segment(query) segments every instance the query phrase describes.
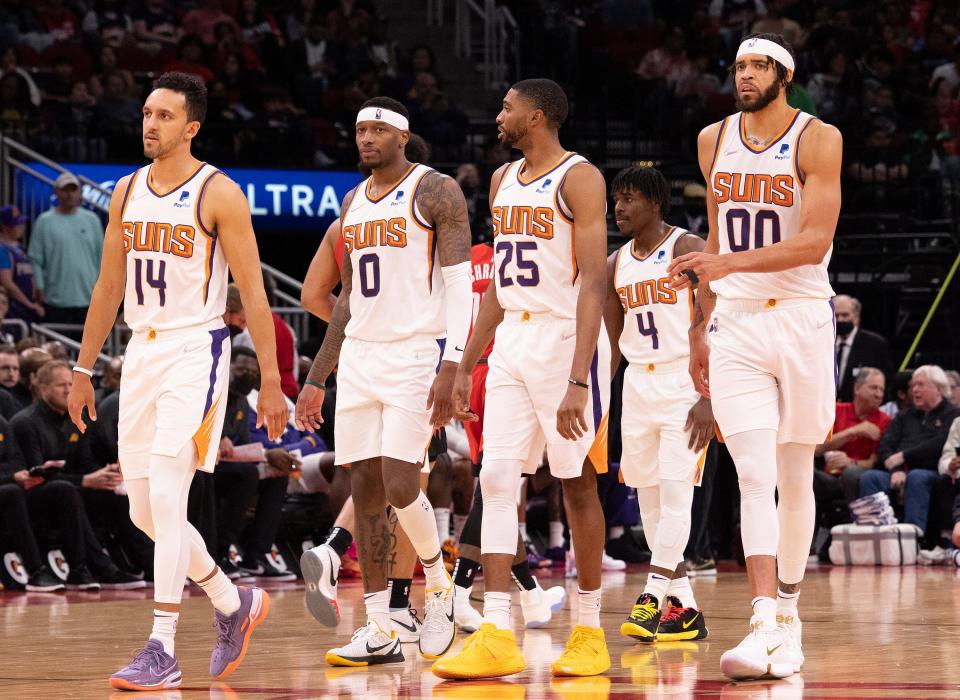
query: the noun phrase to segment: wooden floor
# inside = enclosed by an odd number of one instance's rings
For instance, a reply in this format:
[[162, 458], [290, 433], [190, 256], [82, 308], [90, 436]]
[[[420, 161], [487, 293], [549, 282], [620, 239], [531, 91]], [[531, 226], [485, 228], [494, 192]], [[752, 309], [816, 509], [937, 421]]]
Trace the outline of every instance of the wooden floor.
[[[341, 585], [344, 619], [336, 631], [320, 627], [304, 610], [301, 587], [294, 584], [273, 587], [271, 615], [255, 634], [245, 663], [226, 683], [212, 684], [206, 672], [214, 637], [210, 604], [193, 588], [185, 602], [176, 645], [185, 680], [180, 690], [138, 696], [168, 700], [304, 700], [310, 698], [445, 698], [595, 700], [635, 698], [960, 698], [960, 586], [953, 568], [817, 568], [809, 570], [801, 601], [806, 661], [803, 673], [780, 682], [729, 683], [719, 674], [719, 656], [746, 634], [749, 596], [743, 571], [721, 571], [719, 578], [695, 580], [694, 587], [711, 631], [705, 642], [640, 646], [620, 637], [617, 628], [645, 579], [639, 572], [604, 574], [603, 621], [614, 666], [605, 677], [559, 681], [550, 678], [549, 663], [560, 654], [570, 626], [569, 604], [546, 628], [521, 634], [528, 670], [503, 682], [440, 683], [412, 646], [405, 650], [407, 662], [373, 670], [333, 669], [322, 661], [325, 650], [345, 640], [362, 621], [361, 592], [357, 583]], [[106, 681], [144, 641], [149, 630], [150, 590], [130, 593], [49, 595], [0, 593], [0, 699], [34, 699], [135, 697], [126, 693], [111, 693]], [[544, 585], [564, 584], [563, 578], [543, 578]], [[422, 599], [422, 588], [415, 588], [413, 600]], [[576, 583], [567, 582], [567, 590], [575, 594]], [[521, 617], [515, 596], [514, 617]]]

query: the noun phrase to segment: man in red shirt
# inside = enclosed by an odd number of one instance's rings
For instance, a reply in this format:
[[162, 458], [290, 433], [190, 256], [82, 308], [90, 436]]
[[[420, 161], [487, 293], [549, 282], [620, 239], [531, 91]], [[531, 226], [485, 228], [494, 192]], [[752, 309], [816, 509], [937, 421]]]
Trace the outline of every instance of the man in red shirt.
[[880, 410], [885, 390], [885, 376], [878, 368], [860, 367], [855, 378], [853, 403], [837, 403], [835, 420], [831, 438], [817, 448], [815, 454], [824, 458], [824, 471], [815, 470], [814, 483], [820, 505], [820, 494], [830, 498], [838, 497], [841, 489], [847, 503], [859, 496], [859, 480], [862, 473], [873, 467], [876, 461], [878, 442], [892, 419]]

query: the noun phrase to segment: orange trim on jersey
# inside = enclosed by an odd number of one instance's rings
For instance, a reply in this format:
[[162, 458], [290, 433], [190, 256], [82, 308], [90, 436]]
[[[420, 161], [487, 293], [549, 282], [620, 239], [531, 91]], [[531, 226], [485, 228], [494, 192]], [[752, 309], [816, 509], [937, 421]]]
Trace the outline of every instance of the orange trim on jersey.
[[148, 167], [148, 171], [146, 180], [146, 184], [150, 192], [157, 197], [165, 197], [182, 188], [199, 173], [206, 164], [205, 162], [201, 162], [200, 166], [188, 177], [182, 182], [165, 193], [161, 194], [154, 189], [151, 183], [152, 165]]
[[716, 421], [714, 421], [714, 429], [715, 435], [719, 443], [724, 444], [725, 442], [724, 438]]
[[794, 115], [788, 122], [785, 128], [773, 139], [765, 146], [758, 148], [753, 147], [747, 140], [744, 121], [742, 111], [739, 117], [739, 130], [741, 141], [745, 147], [753, 153], [758, 154], [765, 152], [780, 141], [792, 127], [802, 111], [796, 108]]
[[209, 448], [212, 437], [213, 429], [218, 408], [220, 401], [220, 397], [215, 401], [203, 419], [200, 426], [192, 438], [197, 449], [199, 463], [202, 465], [205, 460], [207, 452]]
[[575, 224], [571, 223], [571, 236], [572, 270], [573, 272], [571, 280], [571, 284], [575, 283], [579, 273], [579, 271], [576, 254]]
[[427, 229], [427, 251], [428, 259], [427, 263], [428, 271], [427, 279], [428, 283], [428, 290], [432, 295], [432, 274], [434, 267], [435, 256], [434, 245], [436, 234], [433, 229]]
[[500, 180], [497, 185], [496, 189], [492, 194], [490, 201], [495, 203], [497, 195], [504, 181], [507, 177], [512, 167], [521, 161], [514, 161], [508, 163], [506, 168], [503, 173]]
[[369, 186], [373, 180], [372, 176], [368, 179], [364, 189], [364, 194], [369, 201], [373, 203], [378, 203], [395, 190], [410, 174], [418, 164], [413, 162], [403, 175], [388, 189], [376, 198], [371, 197], [369, 191]]
[[713, 171], [717, 161], [720, 149], [727, 126], [729, 121], [729, 117], [726, 117], [722, 120], [715, 146], [715, 149], [711, 163], [710, 168], [708, 172], [711, 180], [712, 178]]
[[619, 265], [620, 257], [624, 248], [621, 246], [617, 251], [615, 255], [613, 277], [613, 284], [615, 291], [617, 288], [617, 277], [619, 270]]
[[194, 218], [196, 229], [206, 236], [207, 240], [206, 250], [204, 264], [205, 275], [203, 285], [201, 289], [203, 304], [206, 305], [209, 291], [209, 285], [212, 274], [213, 260], [213, 256], [215, 245], [216, 235], [205, 227], [202, 223], [200, 215], [203, 194], [207, 185], [212, 178], [220, 172], [219, 170], [213, 170], [203, 181], [197, 195], [193, 210]]
[[588, 457], [593, 465], [596, 472], [601, 474], [608, 472], [608, 421], [609, 415], [607, 412], [602, 418], [596, 431], [594, 440], [588, 452]]
[[126, 207], [131, 199], [131, 195], [135, 185], [138, 176], [142, 169], [137, 169], [132, 175], [123, 199], [121, 206], [121, 214], [120, 219], [122, 223], [124, 219]]
[[411, 194], [409, 207], [410, 219], [423, 229], [429, 231], [434, 230], [434, 227], [429, 225], [420, 219], [416, 212], [416, 196], [420, 185], [425, 177], [435, 170], [427, 169], [417, 180]]
[[654, 253], [659, 250], [672, 234], [677, 230], [677, 226], [671, 226], [667, 233], [660, 240], [647, 254], [641, 257], [636, 251], [635, 248], [636, 240], [634, 239], [630, 244], [630, 251], [633, 258], [641, 262], [646, 260]]
[[568, 215], [561, 201], [561, 191], [565, 182], [566, 178], [569, 174], [570, 170], [566, 171], [557, 186], [554, 193], [554, 203], [556, 211], [565, 222], [572, 225], [574, 222], [572, 213]]
[[693, 485], [698, 486], [702, 479], [703, 472], [708, 448], [709, 450], [709, 442], [701, 451], [697, 460], [697, 468], [693, 480]]
[[795, 143], [792, 161], [795, 180], [802, 190], [805, 183], [805, 178], [802, 174], [799, 167], [799, 154], [802, 137], [805, 131], [816, 118], [811, 117], [800, 130]]
[[[517, 181], [523, 186], [527, 186], [544, 177], [558, 168], [571, 158], [577, 155], [577, 152], [566, 152], [555, 164], [545, 171], [528, 181], [524, 181], [521, 175], [522, 167], [517, 171]], [[517, 161], [525, 164], [525, 159], [521, 161]]]

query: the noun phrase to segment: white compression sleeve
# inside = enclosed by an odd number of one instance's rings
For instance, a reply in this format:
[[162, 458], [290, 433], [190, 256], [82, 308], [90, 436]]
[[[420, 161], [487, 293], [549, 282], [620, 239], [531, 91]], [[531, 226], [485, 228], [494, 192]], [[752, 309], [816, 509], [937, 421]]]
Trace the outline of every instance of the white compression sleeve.
[[461, 263], [440, 268], [444, 282], [446, 301], [446, 327], [447, 333], [443, 356], [443, 360], [460, 363], [470, 330], [472, 318], [472, 295], [471, 264], [469, 260]]

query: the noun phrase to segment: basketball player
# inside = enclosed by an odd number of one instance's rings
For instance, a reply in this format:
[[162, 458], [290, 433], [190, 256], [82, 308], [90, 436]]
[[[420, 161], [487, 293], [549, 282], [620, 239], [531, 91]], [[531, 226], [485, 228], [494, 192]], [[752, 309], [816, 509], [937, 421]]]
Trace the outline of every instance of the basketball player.
[[[421, 654], [432, 659], [444, 654], [454, 640], [453, 608], [454, 586], [444, 567], [433, 509], [419, 486], [419, 474], [432, 430], [440, 428], [452, 418], [452, 384], [470, 326], [469, 232], [465, 201], [455, 181], [403, 156], [409, 134], [407, 109], [393, 99], [380, 97], [364, 102], [356, 120], [356, 140], [362, 161], [373, 174], [344, 198], [340, 223], [345, 241], [342, 286], [326, 336], [296, 405], [297, 423], [314, 430], [320, 425], [325, 381], [339, 360], [336, 418], [336, 463], [351, 464], [351, 483], [368, 620], [347, 645], [327, 652], [328, 664], [353, 666], [403, 661], [400, 641], [390, 619], [385, 566], [388, 537], [385, 508], [390, 503], [423, 564], [426, 581], [425, 618], [419, 641]], [[447, 338], [441, 354], [437, 338]]]
[[[668, 286], [667, 265], [674, 256], [704, 249], [704, 239], [664, 222], [670, 206], [670, 186], [660, 171], [647, 167], [628, 167], [616, 175], [611, 186], [617, 227], [632, 239], [610, 256], [608, 292], [604, 320], [612, 342], [629, 362], [624, 378], [623, 400], [621, 476], [626, 485], [637, 488], [639, 509], [647, 541], [652, 553], [647, 583], [626, 621], [621, 626], [621, 634], [646, 642], [705, 639], [707, 630], [686, 574], [683, 554], [689, 535], [694, 487], [699, 484], [707, 445], [714, 431], [709, 399], [699, 397], [688, 374], [689, 352], [688, 328], [694, 306], [693, 289], [676, 292]], [[613, 350], [613, 367], [619, 366], [620, 352]]]
[[503, 165], [492, 177], [490, 190], [497, 294], [485, 294], [457, 378], [456, 399], [459, 415], [470, 416], [470, 373], [496, 331], [497, 341], [489, 361], [484, 416], [484, 463], [480, 476], [483, 497], [482, 560], [485, 579], [484, 622], [458, 655], [437, 661], [432, 670], [442, 678], [496, 677], [521, 672], [526, 666], [510, 627], [509, 573], [516, 549], [517, 519], [517, 487], [523, 473], [538, 466], [546, 443], [551, 474], [561, 479], [579, 567], [578, 620], [562, 656], [551, 666], [555, 675], [597, 675], [609, 669], [610, 659], [599, 620], [601, 563], [605, 526], [597, 492], [595, 468], [606, 469], [605, 442], [588, 458], [596, 434], [606, 432], [603, 417], [609, 392], [609, 346], [605, 334], [600, 338], [602, 308], [606, 291], [605, 182], [600, 172], [579, 155], [564, 150], [557, 133], [567, 114], [567, 99], [562, 89], [550, 79], [521, 80], [508, 91], [497, 119], [500, 139], [523, 152], [523, 159]]
[[258, 414], [272, 440], [280, 436], [288, 414], [280, 387], [272, 322], [263, 287], [256, 242], [245, 197], [238, 186], [213, 166], [194, 159], [190, 148], [206, 112], [206, 87], [196, 76], [166, 72], [156, 82], [143, 107], [143, 154], [153, 162], [119, 181], [112, 196], [100, 274], [90, 304], [69, 401], [70, 418], [85, 432], [83, 409], [96, 421], [91, 369], [123, 301], [125, 319], [134, 332], [125, 356], [125, 374], [120, 388], [119, 460], [129, 496], [132, 521], [155, 541], [154, 621], [150, 639], [129, 665], [111, 677], [111, 686], [132, 691], [179, 687], [182, 678], [174, 652], [174, 638], [185, 579], [188, 575], [212, 598], [219, 639], [210, 662], [210, 674], [220, 679], [230, 674], [243, 659], [252, 630], [267, 616], [269, 596], [258, 588], [237, 588], [210, 557], [201, 536], [186, 520], [188, 493], [195, 469], [214, 470], [226, 403], [230, 345], [223, 320], [229, 269], [241, 290], [251, 333], [260, 353], [262, 372]]
[[709, 238], [705, 250], [675, 257], [668, 270], [681, 290], [695, 274], [702, 290], [691, 330], [690, 372], [700, 394], [711, 397], [718, 428], [736, 464], [740, 484], [743, 545], [753, 597], [751, 632], [738, 646], [721, 656], [721, 671], [730, 678], [786, 677], [800, 670], [803, 660], [797, 601], [814, 528], [815, 508], [812, 480], [814, 450], [832, 427], [835, 406], [834, 319], [827, 269], [840, 206], [841, 137], [837, 129], [788, 106], [786, 98], [795, 71], [792, 49], [776, 34], [756, 34], [742, 41], [733, 68], [739, 112], [703, 130], [698, 139], [699, 162], [708, 187]]

